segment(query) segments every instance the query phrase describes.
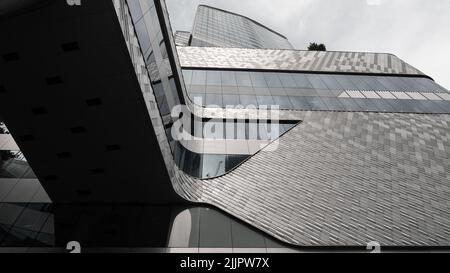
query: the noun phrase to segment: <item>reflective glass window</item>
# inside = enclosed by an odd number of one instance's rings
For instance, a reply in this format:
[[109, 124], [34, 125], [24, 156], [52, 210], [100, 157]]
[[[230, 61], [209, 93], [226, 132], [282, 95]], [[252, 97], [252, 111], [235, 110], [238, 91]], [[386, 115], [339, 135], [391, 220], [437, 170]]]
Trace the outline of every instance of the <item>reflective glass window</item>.
[[340, 84], [339, 83], [334, 76], [335, 75], [320, 75], [321, 80], [323, 81], [328, 88], [328, 89], [333, 90], [344, 90]]
[[223, 107], [222, 96], [223, 95], [217, 94], [206, 94], [206, 105], [209, 107]]
[[249, 157], [248, 155], [229, 155], [227, 156], [226, 165], [226, 172], [228, 172], [235, 168]]
[[207, 85], [211, 85], [220, 86], [222, 83], [221, 76], [221, 72], [219, 71], [207, 71], [206, 80], [207, 78]]
[[283, 87], [283, 86], [277, 74], [278, 73], [264, 73], [264, 75], [266, 82], [269, 88], [270, 87], [279, 88]]
[[303, 97], [291, 96], [290, 99], [292, 104], [294, 105], [295, 109], [302, 110], [312, 110], [311, 106], [308, 104], [307, 100]]
[[345, 90], [352, 90], [356, 89], [356, 87], [350, 79], [349, 77], [351, 76], [347, 75], [335, 75], [335, 78], [338, 82], [344, 89]]
[[205, 85], [206, 83], [206, 71], [199, 70], [195, 70], [193, 71], [192, 80], [192, 85]]
[[250, 95], [240, 95], [240, 100], [242, 105], [245, 106], [253, 106], [257, 107], [258, 105], [256, 98], [256, 96]]
[[328, 89], [328, 88], [325, 84], [321, 79], [320, 75], [316, 75], [310, 74], [312, 75], [306, 75], [306, 76], [311, 84], [312, 84], [313, 88], [318, 89]]
[[337, 98], [322, 97], [321, 99], [327, 106], [329, 110], [338, 111], [346, 110], [345, 108], [340, 102]]
[[285, 96], [272, 96], [275, 103], [275, 105], [279, 105], [280, 107], [280, 109], [293, 109], [293, 105], [292, 105], [290, 100], [289, 97]]
[[190, 85], [192, 80], [192, 71], [190, 70], [184, 70], [182, 71], [184, 80], [186, 85]]
[[245, 87], [252, 87], [252, 81], [250, 77], [250, 73], [248, 72], [237, 72], [235, 73], [238, 86]]
[[320, 97], [304, 97], [308, 104], [311, 108], [311, 110], [328, 110], [328, 108], [322, 101]]
[[279, 78], [283, 86], [283, 87], [288, 88], [296, 88], [297, 86], [297, 85], [291, 73], [279, 73]]
[[259, 72], [251, 72], [251, 78], [253, 86], [254, 87], [268, 87], [268, 86], [263, 73]]
[[355, 88], [356, 89], [361, 91], [364, 90], [372, 90], [368, 84], [363, 80], [361, 76], [353, 76], [349, 77], [350, 81], [354, 84]]
[[226, 169], [226, 156], [224, 155], [216, 155], [204, 154], [203, 157], [202, 164], [203, 162], [202, 171], [202, 177], [205, 178], [211, 178], [219, 176], [225, 173]]
[[223, 71], [221, 72], [222, 76], [222, 85], [225, 86], [237, 86], [236, 78], [235, 76], [235, 72], [233, 71]]
[[313, 88], [311, 84], [307, 78], [304, 74], [294, 74], [292, 75], [297, 85], [297, 87], [305, 89], [311, 89]]
[[275, 104], [274, 100], [273, 100], [272, 96], [257, 96], [257, 101], [259, 106], [268, 106], [269, 109], [270, 107], [270, 106]]
[[240, 105], [240, 100], [239, 95], [223, 95], [223, 104], [225, 107], [228, 106], [235, 106]]

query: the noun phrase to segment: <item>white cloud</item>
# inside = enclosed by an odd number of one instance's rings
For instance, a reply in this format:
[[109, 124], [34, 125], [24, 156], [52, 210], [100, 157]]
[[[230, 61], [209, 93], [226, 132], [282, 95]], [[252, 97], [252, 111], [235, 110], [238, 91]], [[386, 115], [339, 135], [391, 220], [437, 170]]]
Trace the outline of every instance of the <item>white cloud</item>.
[[169, 10], [174, 30], [191, 30], [197, 6], [201, 4], [206, 4], [245, 15], [287, 36], [291, 42], [296, 48], [303, 49], [312, 41], [324, 43], [331, 50], [386, 52], [392, 53], [429, 75], [446, 88], [450, 88], [450, 27], [450, 1], [445, 0], [300, 0], [166, 0]]

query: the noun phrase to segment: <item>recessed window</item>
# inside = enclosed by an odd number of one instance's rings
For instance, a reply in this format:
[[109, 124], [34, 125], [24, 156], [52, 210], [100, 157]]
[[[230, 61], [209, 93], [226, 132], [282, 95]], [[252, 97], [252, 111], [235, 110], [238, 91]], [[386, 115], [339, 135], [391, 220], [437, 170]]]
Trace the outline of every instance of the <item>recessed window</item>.
[[54, 85], [61, 84], [63, 81], [61, 77], [59, 76], [53, 76], [55, 77], [50, 77], [46, 78], [46, 81], [48, 85]]
[[23, 135], [25, 136], [21, 136], [19, 139], [23, 142], [27, 142], [34, 141], [35, 139], [33, 135]]
[[58, 159], [67, 159], [71, 157], [71, 154], [68, 152], [60, 152], [62, 153], [57, 153], [56, 155]]
[[6, 88], [2, 85], [0, 85], [0, 93], [6, 93]]
[[117, 151], [121, 149], [120, 145], [109, 145], [106, 147], [107, 151]]
[[77, 127], [75, 127], [71, 128], [71, 132], [74, 134], [81, 134], [86, 132], [86, 128], [81, 126]]
[[16, 52], [12, 52], [10, 53], [9, 53], [2, 55], [3, 59], [7, 62], [18, 61], [20, 58], [19, 54]]
[[70, 43], [65, 43], [61, 45], [63, 50], [66, 52], [68, 52], [75, 51], [80, 49], [79, 44], [76, 42], [68, 42]]
[[89, 106], [98, 106], [102, 104], [102, 100], [99, 98], [95, 98], [87, 100], [86, 99], [86, 104]]
[[32, 109], [32, 113], [35, 115], [43, 115], [48, 113], [48, 112], [47, 108], [43, 107], [37, 107]]

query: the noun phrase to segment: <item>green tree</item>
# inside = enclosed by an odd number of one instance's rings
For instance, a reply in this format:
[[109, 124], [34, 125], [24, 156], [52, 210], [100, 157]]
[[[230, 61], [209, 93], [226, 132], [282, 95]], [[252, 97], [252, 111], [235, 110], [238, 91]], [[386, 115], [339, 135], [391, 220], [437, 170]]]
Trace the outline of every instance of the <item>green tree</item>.
[[325, 51], [327, 50], [325, 45], [324, 44], [320, 44], [313, 42], [314, 43], [310, 43], [309, 47], [308, 45], [308, 50], [311, 51]]

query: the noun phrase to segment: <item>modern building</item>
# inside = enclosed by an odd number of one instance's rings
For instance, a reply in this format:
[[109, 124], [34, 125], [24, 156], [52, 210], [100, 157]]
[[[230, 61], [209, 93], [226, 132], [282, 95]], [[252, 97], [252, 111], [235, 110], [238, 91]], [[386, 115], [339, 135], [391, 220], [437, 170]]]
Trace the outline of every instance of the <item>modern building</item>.
[[267, 48], [294, 49], [286, 37], [259, 23], [247, 17], [234, 13], [220, 9], [204, 5], [199, 5], [197, 11], [193, 29], [191, 45], [198, 47], [253, 48]]
[[166, 251], [182, 248], [197, 251], [218, 248], [233, 250], [253, 248], [262, 251], [291, 247], [305, 251], [346, 247], [363, 251], [369, 242], [375, 241], [392, 250], [422, 247], [432, 250], [445, 249], [450, 245], [450, 137], [450, 92], [423, 73], [392, 54], [357, 52], [325, 52], [294, 50], [285, 37], [246, 17], [207, 6], [199, 6], [192, 33], [182, 32], [173, 35], [165, 2], [158, 0], [85, 1], [81, 6], [69, 6], [61, 1], [37, 1], [31, 6], [11, 5], [1, 11], [0, 26], [5, 42], [0, 44], [0, 120], [5, 121], [0, 139], [1, 160], [0, 195], [0, 246], [31, 244], [62, 247], [70, 239], [92, 247], [162, 248]]

